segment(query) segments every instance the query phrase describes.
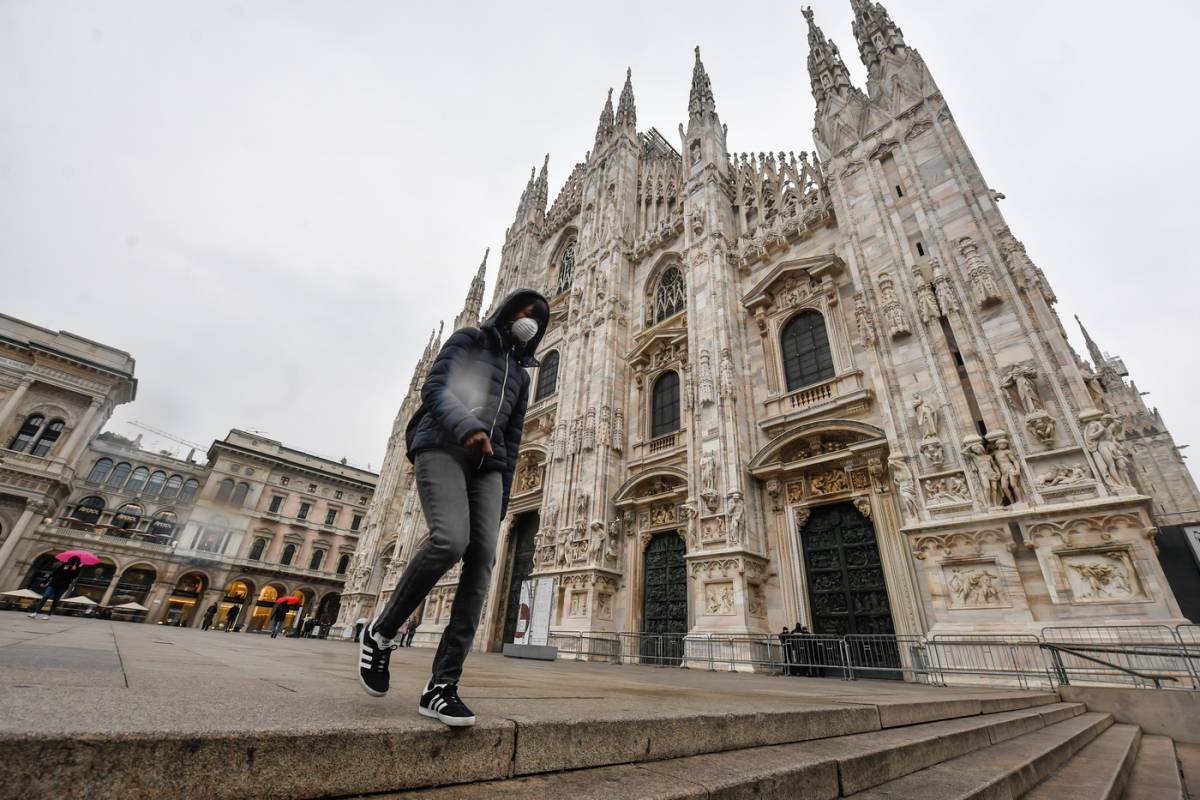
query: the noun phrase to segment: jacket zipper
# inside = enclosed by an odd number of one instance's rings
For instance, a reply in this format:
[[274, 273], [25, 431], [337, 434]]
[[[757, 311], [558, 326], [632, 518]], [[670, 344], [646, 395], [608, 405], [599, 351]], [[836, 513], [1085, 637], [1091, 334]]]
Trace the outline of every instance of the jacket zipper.
[[[506, 360], [505, 371], [496, 411], [493, 418], [489, 431], [488, 437], [490, 441], [494, 432], [494, 428], [497, 421], [499, 412], [502, 406], [503, 400], [507, 387], [507, 379], [509, 372], [509, 354], [507, 350], [505, 352]], [[481, 456], [480, 462], [477, 469], [483, 466], [486, 456]]]

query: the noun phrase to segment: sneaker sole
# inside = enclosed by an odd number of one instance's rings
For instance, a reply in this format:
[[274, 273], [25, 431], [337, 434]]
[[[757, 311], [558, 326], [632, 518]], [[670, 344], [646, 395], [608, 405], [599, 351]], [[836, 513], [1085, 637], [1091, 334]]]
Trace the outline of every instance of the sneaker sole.
[[436, 719], [440, 721], [444, 724], [451, 727], [469, 727], [475, 725], [476, 719], [474, 716], [468, 717], [451, 717], [445, 716], [437, 712], [419, 705], [418, 710], [419, 714], [423, 716]]

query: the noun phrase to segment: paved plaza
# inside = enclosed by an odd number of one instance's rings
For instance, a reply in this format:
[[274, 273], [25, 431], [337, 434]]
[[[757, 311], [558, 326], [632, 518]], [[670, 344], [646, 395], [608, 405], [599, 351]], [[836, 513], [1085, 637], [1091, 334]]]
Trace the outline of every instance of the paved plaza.
[[[333, 796], [624, 762], [857, 732], [1054, 701], [1027, 693], [988, 689], [940, 689], [896, 682], [796, 678], [566, 661], [534, 662], [475, 652], [469, 657], [462, 692], [479, 717], [477, 728], [455, 732], [416, 714], [417, 692], [428, 676], [431, 649], [400, 649], [393, 656], [393, 692], [385, 699], [371, 699], [357, 686], [354, 645], [344, 641], [291, 639], [61, 617], [35, 621], [17, 612], [0, 612], [0, 756], [19, 776], [1, 795], [20, 786], [20, 797], [149, 796], [169, 789], [179, 796], [235, 796]], [[112, 793], [82, 791], [91, 782], [113, 787]], [[383, 771], [365, 762], [383, 758]]]

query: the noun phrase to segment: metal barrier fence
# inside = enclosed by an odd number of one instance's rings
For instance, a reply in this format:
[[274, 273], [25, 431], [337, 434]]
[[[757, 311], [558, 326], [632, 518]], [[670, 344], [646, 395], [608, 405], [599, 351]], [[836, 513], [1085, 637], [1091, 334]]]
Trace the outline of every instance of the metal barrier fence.
[[937, 685], [983, 683], [1029, 689], [1050, 689], [1057, 685], [1094, 684], [1165, 688], [1200, 689], [1200, 625], [1181, 625], [1174, 629], [1162, 626], [1046, 627], [1040, 635], [939, 634], [934, 636], [868, 635], [833, 636], [809, 634], [670, 634], [551, 631], [547, 643], [559, 648], [560, 657], [611, 663], [714, 670], [751, 671], [804, 677], [900, 679]]

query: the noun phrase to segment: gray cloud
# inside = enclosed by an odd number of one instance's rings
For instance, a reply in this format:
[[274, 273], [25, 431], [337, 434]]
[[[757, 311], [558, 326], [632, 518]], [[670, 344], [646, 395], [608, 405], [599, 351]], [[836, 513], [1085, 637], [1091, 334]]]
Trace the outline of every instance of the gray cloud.
[[[795, 2], [607, 4], [401, 4], [385, 2], [7, 2], [0, 6], [0, 245], [5, 312], [127, 349], [138, 359], [139, 400], [117, 412], [115, 427], [136, 418], [204, 443], [233, 426], [256, 427], [295, 446], [378, 466], [394, 412], [431, 327], [454, 315], [485, 246], [497, 252], [530, 168], [551, 152], [551, 187], [559, 185], [590, 145], [605, 93], [632, 66], [641, 129], [654, 125], [670, 139], [685, 114], [693, 44], [701, 45], [732, 149], [810, 150], [813, 107], [807, 84], [805, 27]], [[1189, 105], [1200, 7], [1184, 0], [1146, 4], [1009, 1], [960, 3], [892, 0], [887, 7], [929, 64], [989, 181], [1010, 198], [1002, 205], [1014, 230], [1051, 278], [1065, 322], [1078, 312], [1102, 346], [1123, 355], [1142, 389], [1149, 390], [1181, 443], [1200, 440], [1189, 399], [1200, 387], [1195, 349], [1181, 346], [1200, 282], [1187, 234], [1196, 215], [1198, 117]], [[814, 12], [863, 85], [845, 0], [817, 0]]]

